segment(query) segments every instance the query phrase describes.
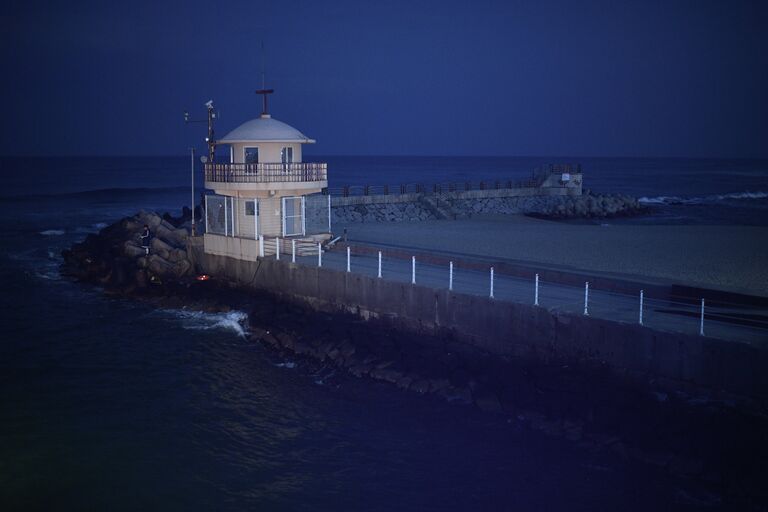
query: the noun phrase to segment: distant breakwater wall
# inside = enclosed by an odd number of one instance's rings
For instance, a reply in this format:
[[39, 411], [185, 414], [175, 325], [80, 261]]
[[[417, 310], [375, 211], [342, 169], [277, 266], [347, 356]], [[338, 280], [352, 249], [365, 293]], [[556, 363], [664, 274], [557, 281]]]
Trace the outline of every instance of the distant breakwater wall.
[[591, 365], [611, 369], [615, 374], [641, 379], [719, 391], [764, 402], [768, 397], [768, 353], [743, 344], [702, 337], [657, 331], [637, 325], [620, 323], [584, 316], [550, 311], [544, 308], [374, 278], [362, 275], [268, 259], [247, 261], [207, 254], [198, 246], [189, 249], [199, 269], [212, 275], [230, 280], [240, 285], [268, 291], [288, 299], [299, 301], [321, 311], [347, 311], [365, 318], [384, 319], [404, 329], [438, 335], [447, 334], [489, 354], [527, 358], [540, 361]]
[[581, 187], [533, 187], [425, 193], [385, 194], [353, 196], [331, 196], [331, 222], [396, 222], [426, 220], [470, 218], [474, 215], [493, 214], [525, 214], [551, 218], [595, 217], [600, 218], [641, 213], [646, 209], [634, 198], [625, 196], [581, 194]]

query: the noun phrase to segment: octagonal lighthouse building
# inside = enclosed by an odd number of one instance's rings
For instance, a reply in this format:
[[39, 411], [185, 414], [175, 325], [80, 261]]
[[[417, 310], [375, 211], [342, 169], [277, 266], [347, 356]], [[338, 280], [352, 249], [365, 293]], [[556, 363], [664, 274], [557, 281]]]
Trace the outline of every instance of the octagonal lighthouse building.
[[263, 112], [259, 117], [242, 124], [215, 143], [229, 145], [229, 163], [205, 163], [205, 188], [214, 192], [206, 195], [204, 249], [206, 253], [248, 260], [269, 255], [290, 258], [294, 255], [317, 254], [319, 244], [330, 239], [330, 196], [321, 193], [327, 188], [327, 163], [306, 163], [302, 161], [302, 145], [316, 142], [289, 125], [271, 117], [267, 110], [266, 96], [271, 90], [256, 91], [264, 95]]

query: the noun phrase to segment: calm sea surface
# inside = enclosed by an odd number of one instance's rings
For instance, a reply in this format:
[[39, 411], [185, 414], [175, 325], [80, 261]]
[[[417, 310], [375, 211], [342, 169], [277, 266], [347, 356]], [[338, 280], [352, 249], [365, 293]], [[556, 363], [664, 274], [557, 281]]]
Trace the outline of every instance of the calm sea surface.
[[[142, 304], [113, 298], [59, 276], [60, 251], [107, 224], [143, 208], [177, 213], [189, 201], [189, 159], [183, 158], [126, 158], [0, 159], [4, 187], [0, 192], [0, 312], [0, 509], [113, 510], [161, 509], [182, 510], [472, 510], [495, 509], [538, 510], [652, 510], [669, 503], [690, 503], [687, 492], [662, 475], [617, 459], [599, 457], [470, 409], [325, 371], [314, 374], [244, 338], [238, 320], [240, 313], [208, 314], [173, 310], [159, 311]], [[637, 196], [658, 208], [653, 215], [625, 222], [751, 224], [768, 226], [768, 161], [609, 159], [581, 159], [586, 186], [598, 192], [617, 192]], [[318, 157], [312, 160], [328, 161], [331, 186], [478, 181], [525, 178], [535, 166], [569, 159], [506, 158]]]

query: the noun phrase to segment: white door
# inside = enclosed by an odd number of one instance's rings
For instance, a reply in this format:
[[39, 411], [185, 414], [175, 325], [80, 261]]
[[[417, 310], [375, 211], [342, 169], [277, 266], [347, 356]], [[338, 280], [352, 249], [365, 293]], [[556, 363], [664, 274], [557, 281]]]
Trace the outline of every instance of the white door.
[[258, 232], [259, 220], [259, 207], [257, 199], [245, 201], [245, 218], [248, 219], [253, 215], [254, 240], [258, 238], [259, 230]]
[[293, 197], [286, 197], [282, 198], [282, 232], [283, 236], [296, 236], [305, 234], [304, 212], [304, 196], [295, 196]]

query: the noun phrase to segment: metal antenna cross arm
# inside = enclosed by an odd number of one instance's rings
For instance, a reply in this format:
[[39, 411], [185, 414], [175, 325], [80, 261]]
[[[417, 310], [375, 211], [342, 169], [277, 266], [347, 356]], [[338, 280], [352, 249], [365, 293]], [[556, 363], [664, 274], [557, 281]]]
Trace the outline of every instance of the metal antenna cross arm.
[[257, 95], [258, 94], [263, 95], [263, 108], [262, 115], [267, 115], [268, 113], [268, 100], [267, 102], [268, 95], [274, 93], [274, 89], [260, 89], [255, 91]]

